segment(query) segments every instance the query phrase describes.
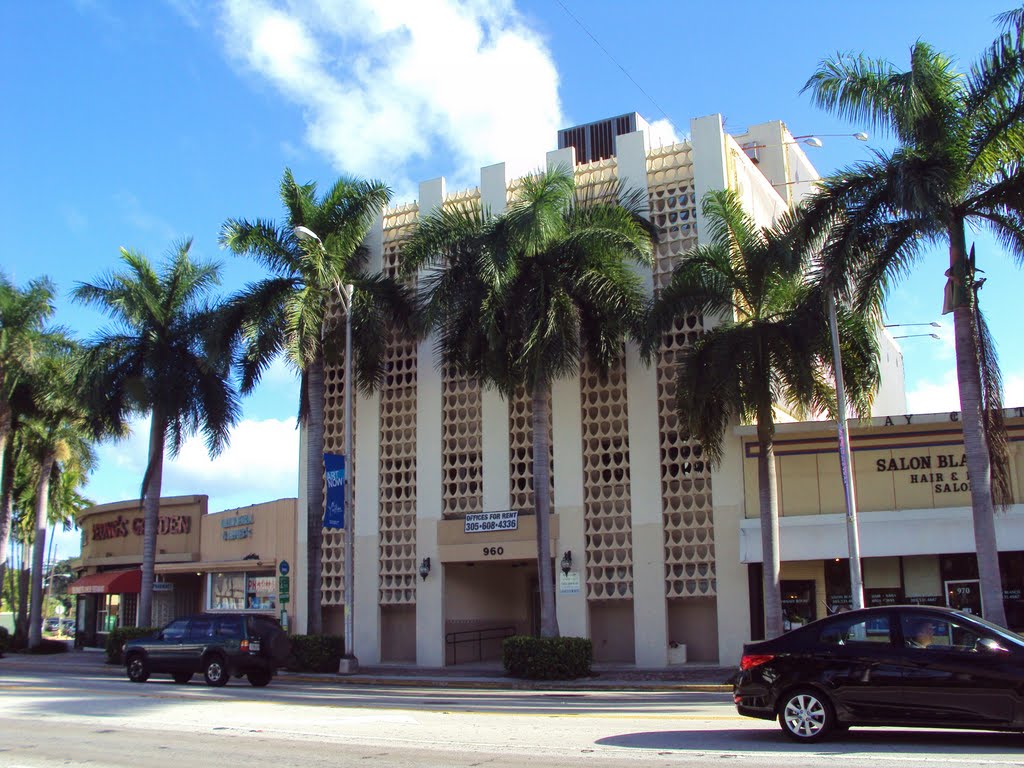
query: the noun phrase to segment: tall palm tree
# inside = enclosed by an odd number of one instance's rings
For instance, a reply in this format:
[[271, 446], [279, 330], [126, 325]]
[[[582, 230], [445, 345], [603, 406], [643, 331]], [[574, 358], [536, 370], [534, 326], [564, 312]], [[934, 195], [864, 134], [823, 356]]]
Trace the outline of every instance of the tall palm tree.
[[[18, 434], [31, 455], [36, 474], [31, 503], [34, 509], [35, 531], [34, 535], [28, 642], [29, 649], [38, 646], [41, 641], [44, 566], [48, 525], [53, 520], [55, 496], [50, 498], [51, 485], [60, 488], [62, 475], [81, 478], [94, 464], [92, 416], [75, 381], [84, 378], [79, 376], [80, 350], [67, 339], [63, 349], [53, 350], [38, 362], [31, 378], [36, 400], [35, 412], [24, 419]], [[119, 422], [116, 430], [106, 429], [107, 436], [122, 436]]]
[[19, 288], [0, 272], [0, 486], [3, 490], [0, 494], [0, 584], [3, 580], [12, 515], [11, 489], [13, 481], [13, 468], [8, 458], [8, 443], [13, 427], [13, 414], [12, 402], [19, 384], [30, 369], [40, 345], [44, 343], [48, 332], [45, 325], [54, 313], [55, 287], [48, 278], [31, 281], [23, 290]]
[[909, 70], [903, 71], [887, 61], [849, 54], [824, 60], [805, 86], [817, 105], [840, 116], [868, 124], [896, 138], [895, 151], [877, 152], [874, 160], [844, 169], [825, 182], [809, 202], [804, 226], [809, 237], [823, 237], [828, 258], [823, 273], [828, 283], [855, 295], [861, 308], [880, 302], [886, 290], [913, 267], [924, 242], [948, 246], [949, 265], [944, 312], [953, 311], [957, 373], [965, 451], [970, 479], [973, 520], [984, 615], [1005, 625], [993, 513], [995, 505], [1009, 500], [1009, 475], [996, 360], [978, 306], [978, 292], [983, 282], [967, 244], [967, 226], [990, 230], [1019, 264], [1024, 260], [1024, 89], [1024, 41], [1017, 26], [1010, 22], [1011, 30], [997, 38], [966, 75], [958, 72], [952, 60], [923, 41], [911, 46]]
[[434, 267], [420, 276], [426, 325], [436, 332], [443, 362], [510, 397], [522, 386], [532, 401], [533, 481], [537, 523], [537, 558], [541, 597], [541, 636], [558, 637], [549, 537], [549, 398], [553, 381], [576, 374], [584, 354], [604, 371], [620, 358], [625, 340], [639, 330], [645, 302], [644, 285], [632, 265], [650, 265], [654, 231], [642, 216], [646, 201], [642, 193], [629, 194], [620, 204], [617, 185], [578, 189], [571, 170], [561, 168], [525, 178], [516, 199], [504, 214], [494, 216], [475, 205], [446, 209], [424, 219], [402, 250], [403, 269], [408, 273]]
[[202, 430], [211, 456], [221, 452], [241, 411], [231, 375], [231, 357], [216, 344], [218, 308], [207, 303], [211, 289], [219, 282], [219, 266], [194, 261], [190, 255], [190, 239], [174, 245], [163, 268], [158, 272], [143, 254], [121, 248], [122, 271], [107, 274], [94, 283], [79, 283], [72, 293], [77, 300], [103, 309], [116, 325], [95, 336], [84, 359], [81, 377], [95, 432], [101, 433], [106, 425], [124, 420], [131, 414], [150, 414], [150, 432], [147, 465], [142, 484], [142, 505], [144, 521], [142, 585], [138, 615], [139, 626], [149, 626], [152, 620], [152, 593], [163, 466], [165, 449], [176, 456], [186, 438]]
[[[285, 170], [279, 193], [285, 209], [285, 219], [278, 224], [265, 220], [228, 219], [222, 227], [221, 244], [236, 254], [251, 256], [273, 274], [251, 285], [230, 300], [222, 327], [243, 344], [240, 362], [242, 393], [251, 392], [272, 360], [282, 353], [301, 376], [299, 419], [306, 426], [307, 560], [308, 633], [322, 632], [321, 566], [323, 533], [324, 363], [338, 361], [344, 351], [343, 335], [332, 332], [338, 319], [330, 314], [344, 303], [342, 286], [353, 285], [352, 312], [355, 381], [363, 390], [372, 389], [384, 380], [383, 356], [390, 323], [407, 324], [413, 308], [404, 288], [383, 275], [366, 271], [369, 253], [362, 242], [390, 198], [390, 190], [381, 182], [342, 177], [319, 199], [316, 183], [297, 184], [290, 170]], [[295, 230], [304, 227], [305, 241]]]
[[[834, 412], [831, 346], [825, 294], [807, 278], [810, 264], [805, 252], [796, 249], [782, 230], [758, 228], [744, 211], [737, 195], [731, 189], [708, 192], [701, 205], [708, 224], [709, 242], [689, 251], [674, 270], [672, 278], [652, 306], [645, 352], [650, 356], [675, 320], [697, 312], [724, 318], [721, 324], [705, 332], [678, 360], [676, 387], [679, 415], [712, 463], [722, 459], [725, 432], [737, 420], [756, 423], [758, 444], [758, 480], [763, 562], [763, 587], [766, 636], [773, 637], [784, 631], [779, 578], [780, 567], [777, 481], [774, 455], [775, 407], [786, 407], [797, 413]], [[878, 382], [877, 347], [871, 323], [841, 307], [838, 313], [845, 382], [855, 411], [866, 413]]]

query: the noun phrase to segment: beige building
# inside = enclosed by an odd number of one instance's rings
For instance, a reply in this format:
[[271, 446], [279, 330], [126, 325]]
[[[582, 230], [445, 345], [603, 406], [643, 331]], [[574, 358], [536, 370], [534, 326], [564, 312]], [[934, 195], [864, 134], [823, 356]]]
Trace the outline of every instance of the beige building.
[[[161, 626], [177, 616], [203, 611], [238, 610], [266, 613], [289, 623], [293, 604], [290, 569], [295, 557], [296, 499], [286, 499], [210, 514], [206, 495], [162, 498], [160, 507], [153, 601], [153, 625]], [[78, 598], [76, 641], [84, 645], [103, 645], [107, 633], [117, 626], [136, 626], [141, 577], [143, 518], [138, 499], [92, 507], [79, 515], [82, 538], [82, 554], [76, 565], [80, 577], [69, 588]]]
[[[503, 634], [535, 630], [539, 620], [531, 465], [530, 404], [524, 395], [508, 400], [451, 371], [441, 371], [432, 339], [421, 342], [398, 338], [389, 348], [389, 374], [380, 392], [358, 395], [354, 404], [355, 652], [362, 663], [401, 662], [431, 667], [498, 657]], [[606, 381], [586, 362], [578, 376], [555, 382], [552, 395], [552, 557], [555, 564], [557, 613], [562, 634], [591, 637], [596, 659], [659, 667], [683, 660], [732, 663], [750, 633], [746, 565], [740, 562], [740, 522], [746, 520], [742, 463], [736, 456], [716, 475], [701, 457], [701, 447], [681, 434], [674, 406], [672, 359], [715, 319], [692, 316], [667, 335], [655, 365], [646, 367], [630, 345]], [[652, 149], [640, 117], [629, 115], [563, 132], [560, 149], [547, 153], [547, 166], [573, 166], [580, 186], [618, 180], [626, 190], [644, 188], [659, 235], [655, 265], [643, 274], [652, 293], [665, 284], [680, 256], [703, 239], [701, 199], [709, 189], [733, 188], [759, 223], [770, 224], [818, 175], [782, 122], [753, 126], [742, 137], [725, 134], [719, 114], [692, 120], [689, 141]], [[495, 212], [503, 211], [520, 183], [499, 164], [482, 168], [478, 187], [449, 193], [443, 178], [420, 184], [418, 201], [387, 210], [367, 240], [374, 266], [394, 272], [402, 244], [424, 214], [471, 200]], [[343, 533], [325, 530], [323, 598], [326, 629], [343, 631]], [[340, 453], [344, 445], [342, 369], [326, 370], [325, 450]], [[902, 358], [893, 340], [882, 338], [888, 375], [876, 412], [903, 413]], [[304, 580], [295, 580], [298, 626], [306, 626]], [[305, 555], [305, 523], [297, 530], [299, 557]], [[301, 476], [299, 510], [306, 506]]]

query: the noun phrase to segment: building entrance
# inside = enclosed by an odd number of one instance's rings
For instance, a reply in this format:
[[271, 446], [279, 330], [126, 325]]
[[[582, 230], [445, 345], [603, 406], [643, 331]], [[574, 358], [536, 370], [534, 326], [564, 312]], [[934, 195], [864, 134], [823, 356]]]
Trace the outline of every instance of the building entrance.
[[983, 615], [979, 580], [946, 580], [945, 587], [948, 607], [979, 616]]
[[536, 562], [527, 561], [502, 561], [481, 563], [445, 563], [445, 643], [446, 665], [469, 664], [483, 662], [501, 662], [503, 638], [518, 634], [530, 634], [538, 620], [535, 596], [537, 580]]

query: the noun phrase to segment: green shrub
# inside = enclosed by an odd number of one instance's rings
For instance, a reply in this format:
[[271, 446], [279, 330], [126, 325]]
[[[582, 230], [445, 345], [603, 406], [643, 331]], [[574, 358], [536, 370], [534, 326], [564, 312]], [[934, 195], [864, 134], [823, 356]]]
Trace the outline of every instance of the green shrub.
[[344, 642], [342, 637], [330, 635], [291, 635], [291, 654], [286, 665], [289, 671], [302, 672], [337, 673], [340, 661], [344, 654]]
[[131, 639], [151, 635], [160, 629], [155, 627], [148, 628], [142, 627], [120, 627], [115, 629], [108, 634], [105, 647], [108, 664], [123, 664], [122, 651], [123, 644]]
[[572, 679], [590, 675], [593, 654], [591, 639], [575, 637], [541, 638], [526, 636], [514, 636], [505, 639], [503, 643], [503, 661], [505, 669], [514, 677], [543, 680]]
[[9, 650], [11, 645], [11, 635], [9, 631], [6, 627], [0, 627], [0, 657]]

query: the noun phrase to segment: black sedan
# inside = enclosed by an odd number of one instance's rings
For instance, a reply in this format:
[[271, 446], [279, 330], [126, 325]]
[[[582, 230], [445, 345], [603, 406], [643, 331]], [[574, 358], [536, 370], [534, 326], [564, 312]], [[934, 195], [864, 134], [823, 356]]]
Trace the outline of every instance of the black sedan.
[[945, 608], [917, 606], [892, 606], [851, 611], [822, 619], [770, 640], [745, 645], [739, 673], [734, 679], [734, 698], [739, 714], [770, 720], [777, 719], [787, 736], [801, 742], [815, 742], [833, 732], [855, 726], [934, 727], [1024, 731], [1024, 637], [977, 617]]

